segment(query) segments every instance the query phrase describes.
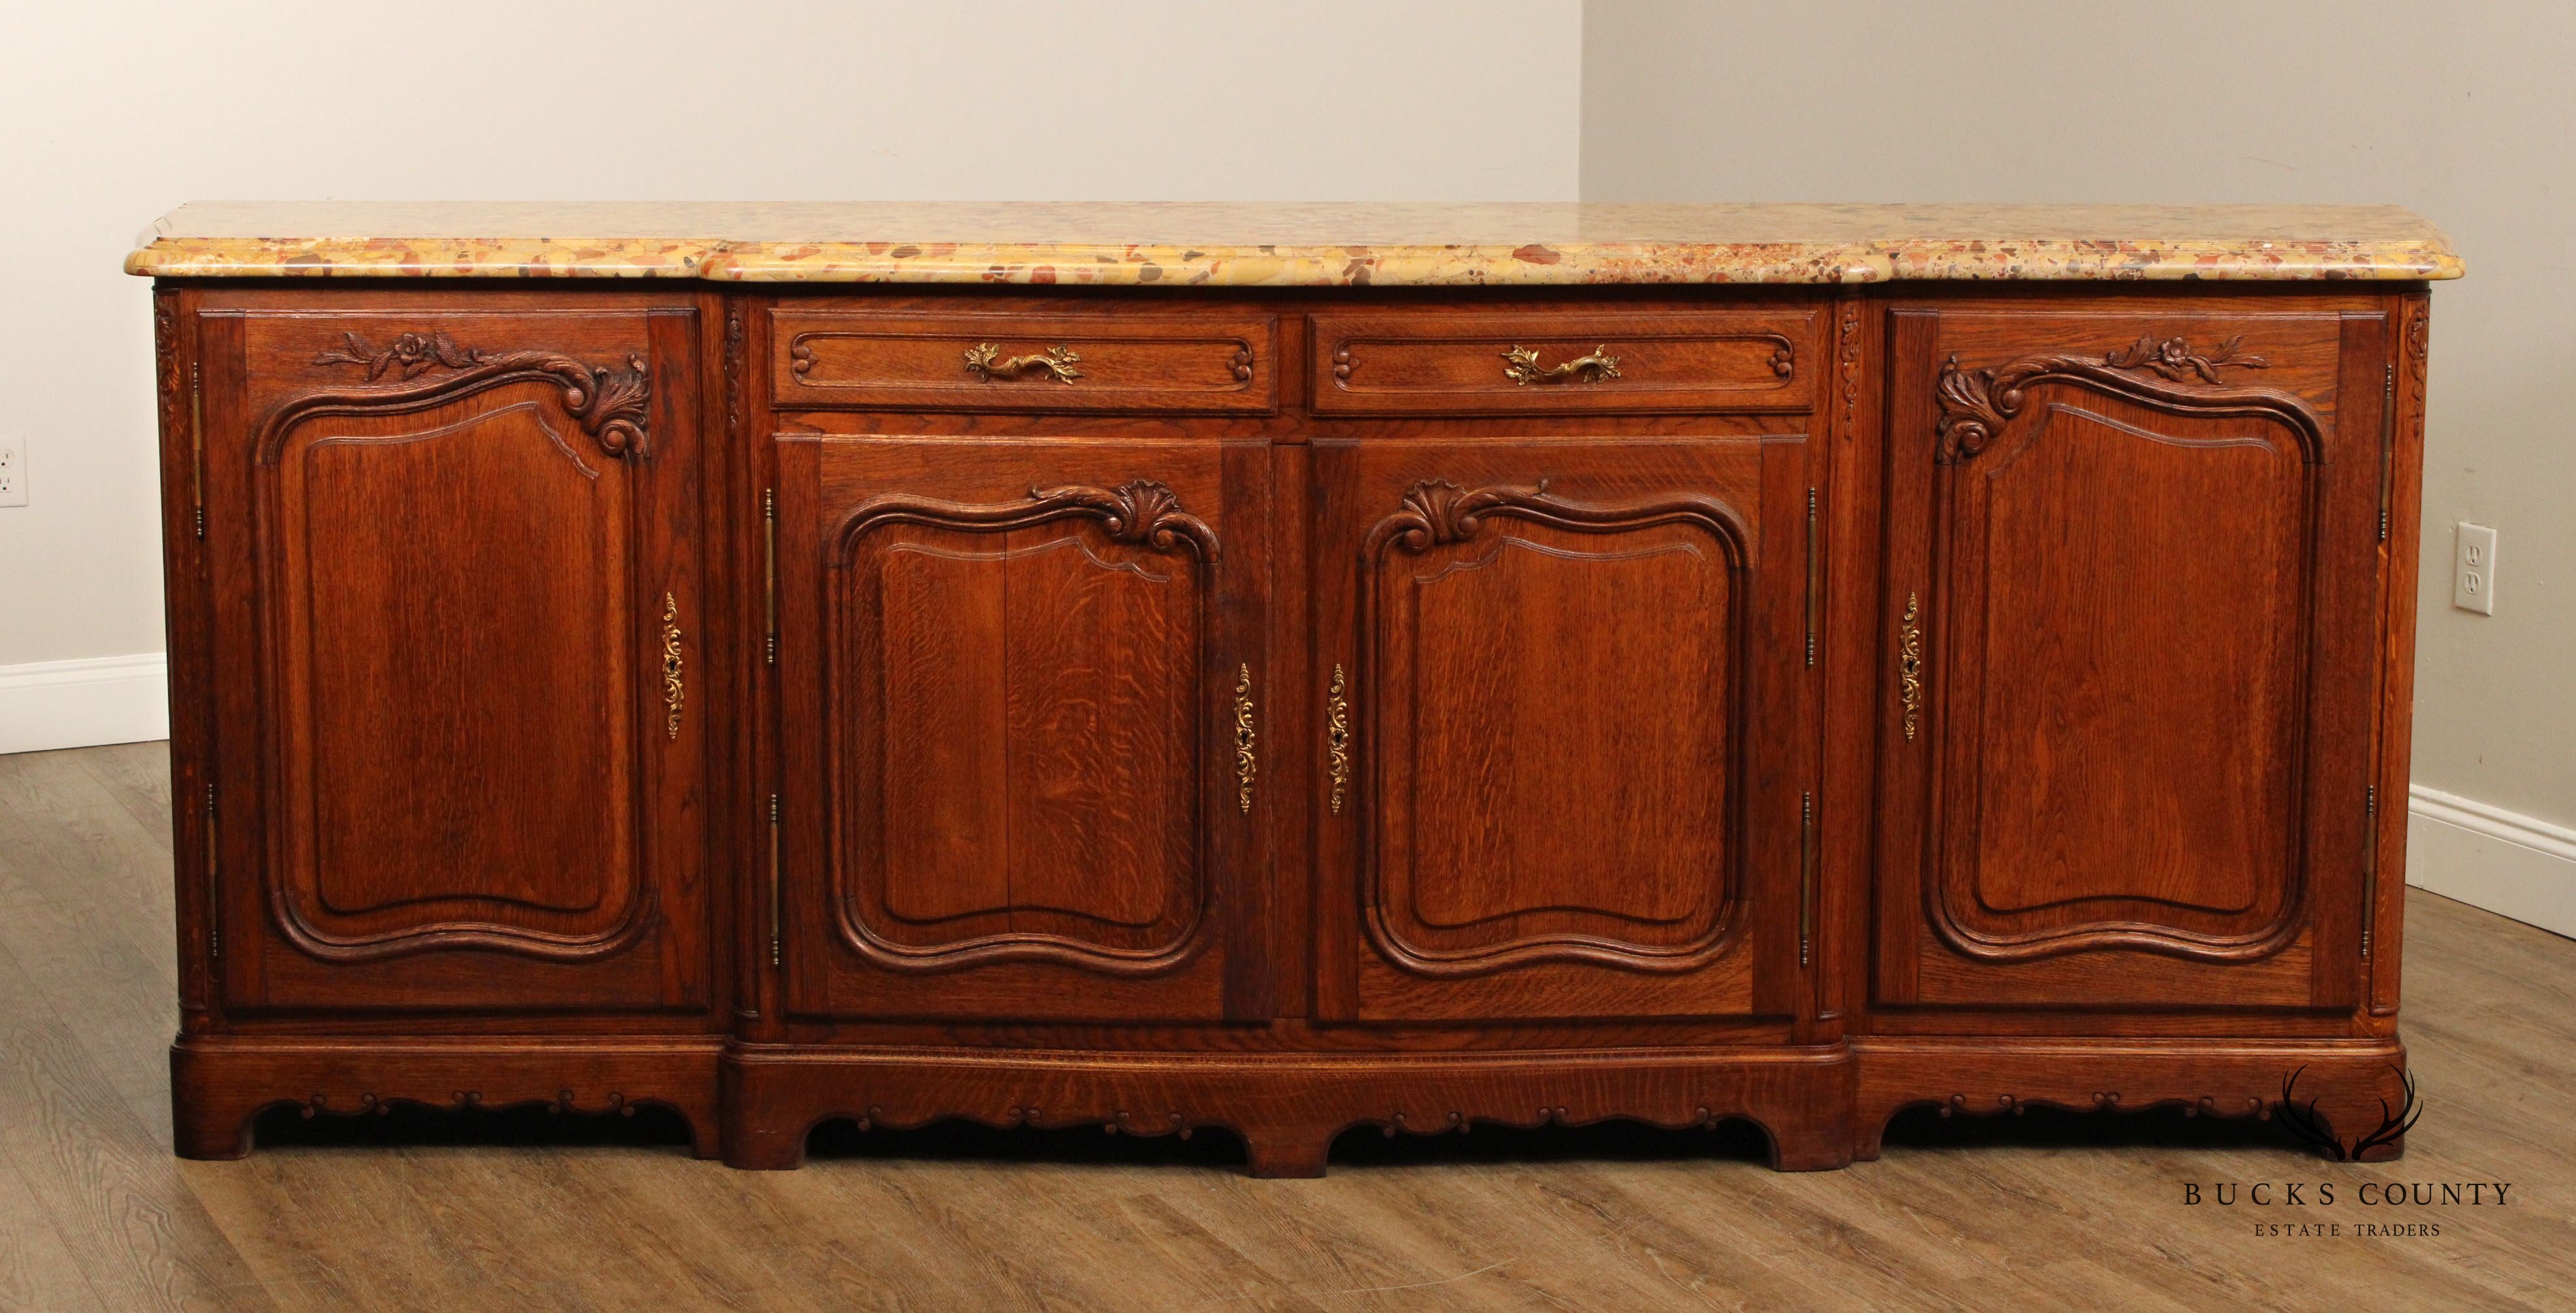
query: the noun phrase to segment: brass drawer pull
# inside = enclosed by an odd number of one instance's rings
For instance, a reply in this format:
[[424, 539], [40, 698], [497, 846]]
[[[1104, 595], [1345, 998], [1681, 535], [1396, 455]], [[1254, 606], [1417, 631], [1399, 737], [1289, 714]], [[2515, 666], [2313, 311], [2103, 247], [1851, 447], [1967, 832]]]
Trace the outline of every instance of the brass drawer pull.
[[1596, 383], [1621, 376], [1619, 369], [1619, 357], [1608, 354], [1605, 344], [1596, 347], [1593, 353], [1569, 360], [1555, 366], [1542, 368], [1538, 363], [1537, 350], [1515, 346], [1502, 357], [1506, 362], [1504, 373], [1517, 385], [1564, 383]]
[[1059, 382], [1069, 384], [1084, 375], [1073, 366], [1080, 357], [1066, 345], [1051, 346], [1042, 354], [999, 358], [1000, 347], [989, 342], [981, 343], [964, 353], [965, 369], [985, 382], [1017, 380], [1034, 370]]
[[1345, 696], [1346, 682], [1343, 666], [1335, 664], [1328, 694], [1327, 734], [1330, 778], [1330, 810], [1337, 815], [1342, 810], [1351, 773], [1349, 707]]
[[675, 622], [678, 613], [674, 594], [666, 591], [661, 638], [661, 663], [666, 709], [666, 737], [676, 741], [680, 731], [685, 694], [683, 676], [682, 631]]
[[1919, 626], [1919, 594], [1909, 593], [1908, 603], [1900, 620], [1899, 688], [1903, 711], [1902, 725], [1904, 736], [1910, 742], [1917, 737], [1923, 695], [1921, 645], [1921, 630]]
[[1234, 701], [1236, 766], [1239, 787], [1238, 798], [1240, 811], [1249, 812], [1253, 798], [1253, 782], [1258, 767], [1254, 748], [1256, 736], [1253, 717], [1254, 704], [1250, 696], [1251, 686], [1248, 664], [1240, 666]]

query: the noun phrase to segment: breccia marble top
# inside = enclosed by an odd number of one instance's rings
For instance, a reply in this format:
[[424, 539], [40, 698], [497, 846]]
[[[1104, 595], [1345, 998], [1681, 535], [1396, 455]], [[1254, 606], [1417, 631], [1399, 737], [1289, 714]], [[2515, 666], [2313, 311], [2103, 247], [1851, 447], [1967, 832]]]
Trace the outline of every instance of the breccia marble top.
[[1876, 283], [1907, 280], [2455, 279], [2464, 267], [2440, 230], [2399, 206], [2265, 206], [1457, 203], [207, 203], [187, 204], [153, 224], [124, 263], [128, 273], [167, 277], [367, 276], [688, 278], [719, 281], [1245, 286], [1436, 286], [1655, 283]]

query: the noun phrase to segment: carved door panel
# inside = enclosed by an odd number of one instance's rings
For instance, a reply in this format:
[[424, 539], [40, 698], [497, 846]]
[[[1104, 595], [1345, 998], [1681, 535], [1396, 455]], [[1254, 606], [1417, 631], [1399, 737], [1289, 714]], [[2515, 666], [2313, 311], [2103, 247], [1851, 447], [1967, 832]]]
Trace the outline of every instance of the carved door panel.
[[1250, 851], [1278, 781], [1261, 774], [1260, 720], [1271, 696], [1258, 650], [1265, 448], [1201, 442], [792, 438], [780, 439], [777, 513], [782, 779], [774, 916], [792, 1013], [839, 1019], [1209, 1019], [1267, 1014]]
[[1796, 435], [1644, 441], [1510, 439], [1322, 444], [1316, 453], [1322, 526], [1314, 550], [1320, 712], [1318, 1016], [1358, 1021], [1786, 1016], [1813, 888], [1807, 863], [1815, 686], [1808, 667], [1808, 448]]
[[1886, 681], [1875, 996], [1884, 1005], [2344, 1008], [2356, 999], [2368, 849], [2378, 610], [2374, 582], [2386, 471], [2386, 387], [2394, 339], [2384, 318], [2347, 300], [2260, 312], [2176, 312], [2171, 301], [2075, 311], [2056, 304], [1893, 313]]
[[705, 784], [705, 599], [698, 549], [697, 317], [687, 305], [460, 313], [414, 297], [353, 299], [345, 312], [210, 309], [206, 317], [204, 505], [216, 598], [216, 663], [250, 672], [219, 717], [213, 890], [216, 961], [232, 1008], [469, 1010], [538, 1003], [565, 1009], [705, 1007], [711, 979], [700, 822]]

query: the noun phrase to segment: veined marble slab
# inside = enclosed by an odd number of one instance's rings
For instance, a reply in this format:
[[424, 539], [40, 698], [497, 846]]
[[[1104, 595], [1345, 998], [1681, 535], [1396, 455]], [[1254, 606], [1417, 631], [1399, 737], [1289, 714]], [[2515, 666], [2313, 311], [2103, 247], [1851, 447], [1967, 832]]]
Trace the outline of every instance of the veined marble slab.
[[1331, 204], [1309, 203], [209, 203], [187, 204], [152, 225], [124, 264], [129, 273], [158, 276], [678, 277], [719, 281], [1234, 286], [1439, 286], [1637, 283], [1877, 283], [1906, 280], [2455, 279], [2464, 268], [2441, 231], [2402, 207], [1488, 203]]

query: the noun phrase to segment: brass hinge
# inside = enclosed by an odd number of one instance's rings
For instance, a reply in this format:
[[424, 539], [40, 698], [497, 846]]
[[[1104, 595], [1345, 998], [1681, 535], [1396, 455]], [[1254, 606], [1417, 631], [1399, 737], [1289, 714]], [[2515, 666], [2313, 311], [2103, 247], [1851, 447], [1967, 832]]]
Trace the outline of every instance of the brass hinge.
[[764, 489], [762, 507], [764, 527], [765, 664], [775, 666], [777, 651], [777, 628], [774, 489]]
[[210, 957], [221, 958], [221, 908], [219, 878], [220, 871], [217, 835], [216, 790], [210, 782], [204, 789], [204, 833], [207, 904], [206, 917]]
[[2389, 536], [2394, 473], [2395, 397], [2395, 367], [2393, 363], [2384, 366], [2382, 456], [2379, 494], [2378, 539], [2384, 543]]
[[1816, 830], [1812, 790], [1802, 793], [1802, 852], [1799, 924], [1799, 965], [1803, 970], [1810, 965], [1813, 934], [1816, 864]]
[[1806, 637], [1805, 642], [1806, 665], [1811, 668], [1817, 664], [1818, 654], [1819, 613], [1821, 602], [1821, 556], [1819, 548], [1820, 531], [1817, 490], [1812, 487], [1807, 490], [1806, 548], [1807, 556]]
[[192, 361], [190, 365], [192, 479], [192, 505], [195, 536], [200, 539], [205, 537], [204, 451], [201, 377], [199, 363]]
[[782, 965], [783, 907], [780, 876], [781, 806], [779, 795], [774, 793], [769, 796], [769, 844], [770, 960], [773, 967]]
[[2364, 885], [2361, 907], [2360, 954], [2366, 961], [2372, 954], [2373, 927], [2376, 914], [2376, 859], [2379, 837], [2376, 821], [2377, 813], [2376, 786], [2366, 786], [2365, 813], [2370, 823], [2366, 828], [2365, 849], [2363, 860]]

